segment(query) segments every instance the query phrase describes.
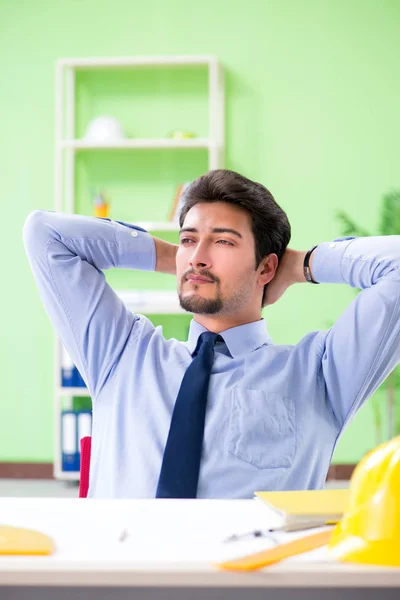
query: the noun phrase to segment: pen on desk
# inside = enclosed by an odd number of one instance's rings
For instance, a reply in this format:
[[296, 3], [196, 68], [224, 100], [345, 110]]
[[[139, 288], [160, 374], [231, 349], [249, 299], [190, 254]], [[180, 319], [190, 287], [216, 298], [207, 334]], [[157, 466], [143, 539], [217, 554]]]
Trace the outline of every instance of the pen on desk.
[[247, 539], [256, 538], [267, 538], [276, 544], [280, 543], [272, 534], [274, 530], [268, 529], [270, 530], [256, 530], [248, 532], [241, 534], [234, 534], [230, 536], [224, 540], [225, 543], [229, 542], [240, 541]]
[[277, 540], [271, 534], [275, 532], [293, 532], [306, 530], [314, 528], [326, 526], [326, 521], [309, 521], [309, 522], [285, 524], [280, 526], [262, 530], [255, 530], [241, 534], [234, 534], [225, 539], [224, 542], [240, 541], [249, 538], [257, 538], [266, 537], [278, 544]]
[[121, 531], [121, 532], [118, 539], [119, 542], [123, 542], [127, 539], [128, 535], [128, 532], [126, 528]]

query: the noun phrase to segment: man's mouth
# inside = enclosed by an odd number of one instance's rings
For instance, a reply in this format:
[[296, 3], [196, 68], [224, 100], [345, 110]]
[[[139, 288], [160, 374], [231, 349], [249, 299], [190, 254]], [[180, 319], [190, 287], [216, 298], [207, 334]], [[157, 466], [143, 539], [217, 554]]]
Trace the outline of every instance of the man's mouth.
[[187, 276], [187, 281], [191, 283], [213, 283], [213, 281], [205, 277], [196, 275], [191, 275]]

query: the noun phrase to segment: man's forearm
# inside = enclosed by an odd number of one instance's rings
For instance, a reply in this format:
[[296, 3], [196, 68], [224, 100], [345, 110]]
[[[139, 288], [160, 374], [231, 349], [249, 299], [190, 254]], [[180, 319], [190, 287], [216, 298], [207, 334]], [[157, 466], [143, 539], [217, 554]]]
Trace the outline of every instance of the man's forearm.
[[108, 220], [98, 219], [45, 211], [35, 211], [27, 220], [24, 230], [24, 236], [29, 257], [34, 260], [45, 251], [51, 241], [61, 246], [58, 255], [61, 260], [65, 247], [65, 252], [70, 252], [101, 270], [113, 268], [127, 268], [143, 270], [155, 270], [160, 272], [174, 275], [176, 271], [175, 260], [178, 246], [154, 237], [130, 224]]
[[[328, 283], [347, 284], [353, 287], [363, 289], [371, 287], [384, 278], [400, 282], [400, 236], [382, 236], [378, 237], [356, 238], [342, 238], [329, 242], [320, 243], [311, 255], [309, 265], [312, 278], [316, 283]], [[268, 285], [265, 305], [275, 303], [292, 284], [306, 282], [304, 274], [304, 265], [305, 251], [299, 251], [288, 248], [281, 260], [275, 275]]]
[[[300, 251], [288, 249], [286, 253], [287, 254], [286, 259], [288, 262], [288, 266], [289, 278], [290, 284], [307, 282], [304, 273], [304, 260], [306, 255], [306, 251]], [[310, 256], [309, 265], [310, 271], [312, 277], [312, 264], [313, 260], [314, 252]]]
[[156, 251], [156, 265], [155, 270], [158, 272], [175, 275], [176, 273], [176, 254], [178, 249], [178, 245], [172, 244], [160, 239], [153, 237], [155, 245]]
[[77, 215], [73, 215], [48, 211], [35, 211], [28, 218], [25, 224], [23, 234], [27, 252], [31, 261], [42, 261], [47, 256], [46, 260], [49, 266], [61, 263], [66, 271], [70, 265], [66, 262], [66, 258], [76, 256], [100, 270], [115, 268], [146, 270], [154, 271], [156, 260], [155, 244], [152, 237], [147, 233], [128, 224], [123, 224], [118, 222]]
[[[321, 283], [340, 283], [363, 289], [371, 287], [384, 278], [400, 281], [400, 235], [357, 238], [340, 238], [331, 242], [324, 242], [319, 244], [311, 255], [309, 263], [311, 274], [314, 281]], [[289, 273], [290, 283], [297, 283], [305, 281], [303, 264], [306, 252], [291, 250], [287, 250], [291, 266]]]

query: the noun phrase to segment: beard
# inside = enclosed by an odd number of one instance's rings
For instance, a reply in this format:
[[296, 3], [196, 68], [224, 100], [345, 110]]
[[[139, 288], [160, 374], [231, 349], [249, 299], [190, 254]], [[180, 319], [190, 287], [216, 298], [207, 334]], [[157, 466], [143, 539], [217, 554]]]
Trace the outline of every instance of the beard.
[[[182, 309], [193, 314], [206, 315], [210, 315], [219, 313], [224, 309], [224, 304], [219, 287], [220, 285], [220, 280], [214, 275], [207, 270], [202, 270], [201, 275], [211, 280], [217, 289], [216, 298], [204, 298], [199, 295], [189, 295], [185, 296], [182, 292], [182, 288], [178, 290], [179, 303]], [[194, 271], [192, 269], [184, 274], [181, 281], [181, 285], [183, 285], [188, 275]], [[198, 290], [200, 286], [194, 286], [195, 290]]]
[[200, 314], [207, 315], [216, 314], [221, 312], [224, 306], [222, 299], [219, 297], [212, 299], [205, 298], [197, 296], [192, 296], [186, 297], [179, 293], [178, 295], [181, 308], [186, 311], [195, 314]]
[[224, 297], [219, 288], [215, 298], [205, 298], [198, 295], [184, 295], [180, 289], [178, 292], [179, 302], [182, 309], [193, 314], [206, 315], [212, 315], [217, 314], [227, 316], [231, 316], [237, 314], [251, 301], [251, 290], [245, 282], [242, 287], [238, 289], [229, 297]]

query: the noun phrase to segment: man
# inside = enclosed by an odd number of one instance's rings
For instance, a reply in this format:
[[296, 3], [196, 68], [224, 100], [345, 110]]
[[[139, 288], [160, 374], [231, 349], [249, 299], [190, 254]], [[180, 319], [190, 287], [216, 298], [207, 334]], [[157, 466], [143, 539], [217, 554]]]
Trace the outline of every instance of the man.
[[[306, 252], [289, 249], [290, 226], [286, 216], [265, 187], [229, 170], [217, 170], [200, 177], [187, 188], [180, 220], [180, 242], [177, 246], [152, 237], [139, 228], [110, 220], [38, 211], [28, 217], [24, 230], [25, 245], [41, 296], [52, 322], [86, 382], [93, 401], [93, 435], [89, 497], [150, 497], [251, 498], [255, 490], [319, 489], [324, 483], [334, 447], [344, 427], [400, 360], [400, 237], [351, 238], [320, 244]], [[330, 330], [310, 333], [293, 346], [274, 346], [261, 315], [262, 306], [275, 303], [291, 284], [308, 281], [312, 283], [344, 283], [363, 289]], [[114, 267], [157, 271], [176, 275], [180, 305], [194, 314], [187, 343], [164, 339], [160, 328], [155, 328], [146, 317], [130, 313], [106, 282], [102, 271]]]

